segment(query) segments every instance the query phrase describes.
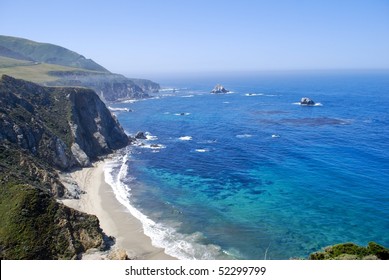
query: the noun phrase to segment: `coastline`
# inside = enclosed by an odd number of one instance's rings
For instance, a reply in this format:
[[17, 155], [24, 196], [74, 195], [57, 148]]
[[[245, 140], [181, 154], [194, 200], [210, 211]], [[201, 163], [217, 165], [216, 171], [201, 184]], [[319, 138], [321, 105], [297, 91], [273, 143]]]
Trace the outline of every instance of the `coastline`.
[[[105, 182], [104, 173], [106, 159], [93, 163], [92, 167], [83, 168], [66, 174], [74, 180], [80, 188], [82, 192], [79, 199], [63, 199], [62, 202], [67, 206], [86, 213], [96, 215], [100, 222], [100, 226], [106, 235], [111, 236], [115, 238], [115, 243], [109, 251], [113, 251], [118, 249], [126, 251], [127, 255], [130, 259], [149, 260], [171, 260], [175, 258], [166, 254], [163, 248], [158, 248], [153, 246], [149, 237], [144, 234], [141, 222], [137, 219], [121, 204], [117, 200], [110, 185]], [[83, 255], [82, 259], [106, 259], [107, 251], [103, 252], [95, 250]]]

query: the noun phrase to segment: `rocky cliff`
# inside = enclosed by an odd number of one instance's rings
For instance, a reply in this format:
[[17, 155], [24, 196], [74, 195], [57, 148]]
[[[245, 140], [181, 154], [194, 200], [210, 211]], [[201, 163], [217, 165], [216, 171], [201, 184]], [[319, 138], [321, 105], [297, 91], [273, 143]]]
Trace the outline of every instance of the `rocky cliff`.
[[95, 160], [100, 156], [127, 145], [129, 141], [122, 128], [100, 99], [92, 90], [81, 88], [42, 87], [33, 83], [15, 79], [4, 75], [0, 81], [0, 141], [8, 141], [38, 157], [50, 163], [55, 167], [63, 170], [78, 166], [88, 166], [91, 160]]
[[49, 88], [7, 76], [3, 76], [0, 81], [0, 248], [0, 259], [77, 259], [85, 251], [92, 248], [101, 249], [106, 246], [105, 240], [110, 240], [102, 232], [97, 217], [83, 213], [67, 207], [60, 203], [55, 199], [70, 197], [68, 191], [60, 181], [56, 170], [66, 170], [73, 167], [88, 165], [100, 156], [127, 145], [129, 140], [119, 124], [100, 99], [92, 90], [81, 88]]
[[149, 80], [141, 79], [129, 79], [119, 74], [95, 73], [87, 73], [80, 71], [51, 71], [47, 74], [60, 78], [58, 80], [45, 83], [46, 85], [59, 86], [80, 86], [93, 89], [104, 101], [117, 101], [129, 99], [134, 99], [149, 98], [151, 93], [156, 93], [160, 90], [160, 85]]

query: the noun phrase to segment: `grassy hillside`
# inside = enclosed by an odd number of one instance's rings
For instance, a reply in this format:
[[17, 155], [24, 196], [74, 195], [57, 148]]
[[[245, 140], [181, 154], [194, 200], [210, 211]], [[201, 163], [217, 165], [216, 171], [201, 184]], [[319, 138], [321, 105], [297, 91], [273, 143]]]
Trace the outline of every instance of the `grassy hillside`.
[[83, 56], [75, 52], [69, 50], [60, 46], [55, 45], [46, 43], [41, 43], [21, 38], [0, 35], [0, 47], [11, 50], [15, 54], [19, 54], [20, 56], [28, 58], [34, 61], [44, 63], [53, 64], [84, 69], [95, 71], [99, 71], [108, 73], [109, 71], [103, 67], [92, 60], [91, 59], [87, 59]]
[[55, 72], [63, 72], [67, 73], [72, 72], [83, 72], [87, 74], [97, 74], [102, 72], [84, 70], [77, 68], [58, 65], [53, 64], [41, 63], [15, 59], [11, 58], [5, 57], [0, 56], [0, 76], [4, 74], [10, 76], [20, 79], [31, 81], [37, 83], [42, 83], [42, 84], [59, 80], [59, 77], [50, 73]]
[[18, 66], [28, 66], [36, 64], [35, 62], [31, 61], [17, 59], [9, 57], [0, 56], [0, 69], [2, 68], [6, 68]]
[[12, 59], [8, 58], [0, 57], [0, 75], [6, 74], [13, 77], [30, 81], [38, 83], [42, 83], [51, 82], [58, 80], [58, 77], [49, 74], [52, 71], [73, 71], [79, 69], [69, 67], [51, 64], [41, 63], [37, 63]]

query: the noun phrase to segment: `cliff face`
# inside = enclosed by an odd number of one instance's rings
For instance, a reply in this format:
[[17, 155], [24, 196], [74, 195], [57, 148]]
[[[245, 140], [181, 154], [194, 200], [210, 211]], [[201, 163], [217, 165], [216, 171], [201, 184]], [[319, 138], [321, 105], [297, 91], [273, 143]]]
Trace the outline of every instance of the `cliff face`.
[[60, 169], [67, 169], [76, 166], [88, 166], [91, 160], [125, 146], [128, 144], [128, 138], [116, 120], [96, 94], [91, 90], [80, 88], [53, 88], [43, 87], [26, 81], [14, 79], [4, 75], [0, 81], [0, 141], [8, 141], [16, 144], [21, 148], [27, 150], [35, 156], [45, 160]]
[[48, 73], [51, 75], [60, 78], [54, 82], [46, 83], [47, 85], [62, 86], [80, 86], [93, 89], [104, 101], [117, 101], [129, 99], [149, 98], [151, 93], [156, 93], [160, 90], [160, 85], [149, 80], [141, 79], [130, 79], [118, 74], [96, 73], [90, 73], [86, 74], [82, 72], [77, 71], [61, 72], [53, 71]]
[[69, 122], [74, 140], [71, 147], [73, 153], [80, 165], [87, 165], [88, 163], [83, 161], [85, 155], [90, 159], [95, 159], [100, 155], [106, 154], [123, 147], [129, 143], [129, 139], [124, 132], [122, 128], [117, 121], [97, 95], [92, 90], [82, 90], [82, 94], [78, 89], [71, 92], [68, 96], [71, 106], [71, 121]]
[[127, 145], [128, 139], [120, 125], [96, 94], [92, 90], [80, 88], [52, 88], [44, 87], [25, 81], [3, 76], [0, 82], [0, 244], [0, 259], [76, 259], [89, 248], [104, 248], [106, 236], [102, 232], [97, 217], [71, 209], [56, 201], [56, 199], [70, 196], [68, 191], [61, 182], [55, 169], [65, 170], [72, 167], [89, 165], [91, 160]]

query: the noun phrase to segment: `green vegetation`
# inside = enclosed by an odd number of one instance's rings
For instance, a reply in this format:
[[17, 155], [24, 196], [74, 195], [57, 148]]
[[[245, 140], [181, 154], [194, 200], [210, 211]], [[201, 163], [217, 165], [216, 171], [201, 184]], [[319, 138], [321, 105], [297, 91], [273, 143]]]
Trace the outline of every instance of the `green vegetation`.
[[86, 59], [85, 57], [67, 49], [62, 47], [51, 44], [35, 42], [27, 39], [5, 36], [0, 35], [0, 46], [20, 55], [21, 56], [31, 59], [32, 61], [78, 68], [109, 73], [105, 68], [90, 59]]
[[[56, 231], [55, 224], [52, 223], [56, 218], [58, 207], [53, 199], [50, 199], [48, 195], [41, 191], [28, 185], [17, 185], [9, 184], [0, 188], [0, 210], [3, 216], [0, 220], [0, 234], [1, 258], [10, 259], [49, 259], [52, 254], [58, 254], [57, 244], [61, 247], [61, 240], [57, 243], [51, 242]], [[64, 257], [66, 256], [66, 252], [64, 252]]]
[[45, 83], [58, 81], [60, 78], [58, 74], [62, 72], [67, 73], [71, 73], [73, 72], [78, 73], [82, 72], [86, 74], [83, 75], [92, 75], [100, 72], [89, 71], [87, 70], [81, 70], [77, 68], [68, 67], [59, 65], [43, 63], [37, 63], [9, 58], [4, 57], [0, 57], [0, 76], [4, 74], [20, 79], [22, 79], [37, 83]]
[[0, 69], [3, 68], [13, 67], [20, 66], [30, 66], [35, 64], [35, 63], [31, 61], [21, 60], [13, 58], [8, 57], [0, 56]]
[[[58, 203], [46, 192], [40, 189], [24, 184], [9, 184], [0, 186], [0, 210], [2, 214], [0, 221], [0, 259], [68, 259], [77, 258], [78, 254], [92, 247], [96, 247], [102, 245], [102, 236], [99, 230], [99, 224], [96, 217], [77, 212]], [[79, 235], [86, 234], [97, 239], [93, 242], [83, 242]]]
[[96, 217], [78, 212], [59, 203], [53, 198], [63, 196], [64, 188], [53, 169], [45, 162], [19, 149], [13, 143], [0, 142], [0, 259], [67, 259], [78, 258], [79, 254], [91, 248], [98, 248], [103, 246], [103, 235]]
[[358, 246], [358, 245], [351, 243], [338, 244], [333, 246], [330, 246], [324, 249], [324, 252], [317, 252], [310, 255], [308, 259], [315, 260], [349, 260], [374, 259], [389, 260], [389, 249], [382, 246], [378, 244], [373, 242], [369, 242], [367, 247]]

